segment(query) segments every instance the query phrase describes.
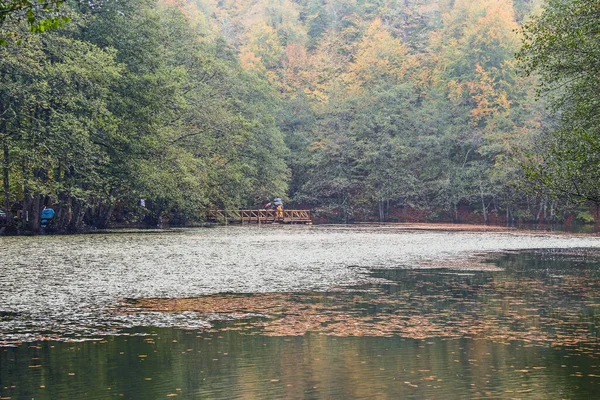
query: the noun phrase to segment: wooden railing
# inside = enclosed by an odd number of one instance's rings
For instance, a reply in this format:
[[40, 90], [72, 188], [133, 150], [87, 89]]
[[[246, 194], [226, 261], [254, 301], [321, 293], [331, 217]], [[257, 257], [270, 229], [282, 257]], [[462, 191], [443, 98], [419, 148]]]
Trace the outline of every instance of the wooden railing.
[[252, 223], [263, 224], [270, 223], [311, 224], [310, 210], [285, 210], [281, 211], [273, 210], [213, 210], [206, 212], [207, 220], [214, 222], [225, 223]]

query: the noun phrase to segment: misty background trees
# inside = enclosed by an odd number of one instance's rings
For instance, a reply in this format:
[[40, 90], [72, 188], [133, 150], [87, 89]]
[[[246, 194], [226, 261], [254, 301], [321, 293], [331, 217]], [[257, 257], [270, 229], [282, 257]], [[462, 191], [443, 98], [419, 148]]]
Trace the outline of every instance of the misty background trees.
[[[398, 209], [426, 210], [424, 218], [461, 220], [464, 211], [477, 214], [481, 222], [556, 219], [579, 199], [597, 201], [596, 111], [598, 90], [597, 1], [551, 0], [545, 10], [539, 0], [264, 0], [244, 1], [222, 0], [108, 0], [95, 4], [80, 2], [60, 5], [59, 14], [66, 27], [34, 34], [22, 18], [5, 18], [0, 28], [7, 45], [0, 47], [0, 136], [4, 209], [29, 215], [28, 228], [36, 232], [41, 208], [45, 205], [56, 208], [60, 229], [77, 231], [85, 225], [105, 227], [112, 221], [136, 221], [168, 214], [182, 223], [202, 219], [203, 211], [212, 208], [255, 208], [278, 196], [296, 205], [311, 208], [331, 220], [398, 220]], [[553, 90], [536, 101], [540, 82]], [[570, 30], [570, 18], [579, 18], [578, 30]], [[518, 64], [515, 56], [526, 39]]]

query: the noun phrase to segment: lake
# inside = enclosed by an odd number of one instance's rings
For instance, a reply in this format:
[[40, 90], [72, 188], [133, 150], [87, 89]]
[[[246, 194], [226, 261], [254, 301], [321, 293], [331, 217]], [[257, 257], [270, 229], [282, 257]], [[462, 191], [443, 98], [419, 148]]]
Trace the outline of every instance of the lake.
[[600, 383], [600, 347], [598, 343], [598, 312], [600, 308], [600, 237], [582, 235], [521, 232], [450, 232], [405, 230], [397, 227], [238, 227], [88, 235], [0, 238], [0, 398], [25, 399], [196, 398], [392, 398], [425, 399], [470, 398], [593, 399]]

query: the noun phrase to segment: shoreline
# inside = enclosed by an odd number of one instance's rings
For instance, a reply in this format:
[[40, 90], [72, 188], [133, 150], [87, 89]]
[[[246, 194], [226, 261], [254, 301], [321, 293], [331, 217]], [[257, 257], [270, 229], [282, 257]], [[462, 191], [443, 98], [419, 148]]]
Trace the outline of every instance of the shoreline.
[[[586, 232], [562, 229], [556, 229], [548, 225], [525, 225], [521, 227], [508, 227], [500, 225], [488, 225], [461, 223], [411, 222], [357, 222], [347, 224], [329, 223], [305, 225], [293, 224], [264, 224], [260, 225], [254, 224], [227, 224], [203, 223], [186, 226], [166, 226], [161, 228], [153, 226], [117, 226], [104, 229], [91, 229], [78, 232], [62, 232], [42, 233], [35, 235], [30, 232], [11, 234], [6, 234], [0, 228], [0, 237], [16, 237], [21, 236], [25, 237], [38, 236], [66, 236], [108, 234], [121, 234], [125, 233], [132, 234], [171, 233], [187, 229], [212, 229], [226, 227], [235, 227], [244, 228], [259, 227], [263, 229], [280, 228], [308, 229], [313, 228], [337, 228], [342, 229], [346, 228], [359, 229], [367, 228], [406, 231], [453, 232], [472, 233], [483, 233], [540, 234], [600, 236], [600, 231]], [[576, 227], [586, 227], [594, 229], [595, 225], [582, 225]]]

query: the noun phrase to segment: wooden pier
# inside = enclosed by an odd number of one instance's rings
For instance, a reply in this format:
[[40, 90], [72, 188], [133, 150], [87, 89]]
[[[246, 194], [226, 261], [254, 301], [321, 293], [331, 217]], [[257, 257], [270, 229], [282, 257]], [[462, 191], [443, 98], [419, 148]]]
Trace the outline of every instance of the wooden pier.
[[250, 223], [263, 224], [281, 223], [290, 224], [312, 224], [309, 210], [285, 210], [281, 211], [273, 210], [213, 210], [206, 213], [208, 221], [220, 223], [231, 223], [252, 224]]

